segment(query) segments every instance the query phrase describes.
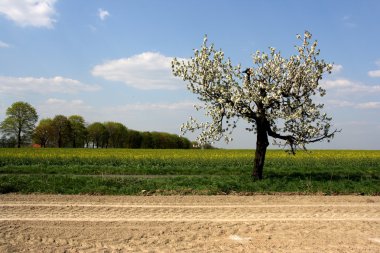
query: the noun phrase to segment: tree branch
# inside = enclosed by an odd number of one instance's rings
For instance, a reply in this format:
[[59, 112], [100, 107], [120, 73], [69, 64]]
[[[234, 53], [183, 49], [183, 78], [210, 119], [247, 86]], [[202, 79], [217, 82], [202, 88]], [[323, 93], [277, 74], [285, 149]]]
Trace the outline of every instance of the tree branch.
[[329, 134], [324, 135], [318, 138], [311, 140], [307, 140], [307, 143], [313, 143], [318, 142], [324, 139], [333, 137], [335, 133], [341, 132], [341, 128], [340, 130], [336, 129], [334, 131]]
[[269, 122], [267, 122], [267, 131], [268, 135], [274, 138], [275, 138], [287, 141], [290, 146], [292, 154], [294, 155], [296, 151], [295, 141], [296, 141], [295, 137], [294, 137], [291, 135], [282, 135], [277, 133], [272, 130], [269, 124]]

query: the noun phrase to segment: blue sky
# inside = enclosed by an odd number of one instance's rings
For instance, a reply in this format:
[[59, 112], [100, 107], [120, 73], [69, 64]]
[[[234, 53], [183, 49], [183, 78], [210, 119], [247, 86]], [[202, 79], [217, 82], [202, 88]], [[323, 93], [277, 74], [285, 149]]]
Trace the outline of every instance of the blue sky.
[[[178, 134], [180, 126], [190, 115], [201, 117], [191, 106], [198, 101], [186, 88], [186, 84], [171, 75], [170, 62], [173, 57], [190, 58], [194, 49], [199, 48], [205, 35], [236, 64], [251, 66], [251, 54], [258, 50], [267, 51], [269, 46], [276, 47], [285, 55], [295, 54], [296, 35], [308, 30], [319, 43], [322, 58], [336, 65], [333, 74], [325, 77], [323, 84], [328, 93], [322, 100], [325, 105], [325, 111], [334, 118], [334, 126], [342, 130], [331, 143], [320, 143], [309, 147], [314, 148], [349, 149], [380, 149], [380, 1], [375, 0], [359, 1], [304, 1], [192, 0], [141, 0], [137, 1], [119, 0], [0, 0], [0, 121], [5, 117], [6, 108], [16, 101], [27, 101], [36, 108], [41, 118], [52, 117], [58, 114], [68, 115], [81, 114], [89, 123], [97, 121], [116, 121], [125, 124], [128, 128], [147, 131], [164, 131]], [[255, 148], [255, 135], [244, 130], [244, 122], [234, 131], [234, 141], [229, 144], [219, 143], [215, 146], [227, 148]]]

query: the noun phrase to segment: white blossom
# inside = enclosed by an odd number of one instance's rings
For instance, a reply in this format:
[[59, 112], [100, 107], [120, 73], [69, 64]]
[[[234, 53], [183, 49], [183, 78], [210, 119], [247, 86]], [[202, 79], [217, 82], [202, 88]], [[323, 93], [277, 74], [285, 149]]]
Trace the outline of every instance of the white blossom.
[[273, 137], [278, 145], [284, 146], [289, 145], [293, 152], [299, 147], [304, 148], [306, 144], [326, 139], [331, 139], [338, 130], [331, 132], [330, 118], [320, 111], [324, 104], [317, 104], [312, 100], [317, 96], [324, 96], [326, 92], [319, 83], [325, 73], [331, 73], [333, 65], [318, 59], [320, 51], [317, 47], [317, 41], [310, 43], [312, 36], [307, 30], [303, 37], [296, 35], [301, 44], [294, 47], [298, 53], [287, 58], [282, 57], [280, 52], [273, 47], [269, 47], [270, 53], [256, 51], [252, 56], [252, 67], [242, 70], [241, 64], [233, 66], [230, 59], [225, 59], [223, 51], [215, 49], [214, 44], [208, 45], [206, 36], [200, 49], [194, 51], [194, 57], [185, 62], [174, 59], [172, 65], [173, 74], [187, 82], [187, 86], [190, 91], [198, 95], [203, 105], [195, 108], [205, 110], [205, 114], [210, 118], [210, 122], [199, 122], [192, 118], [180, 128], [182, 132], [202, 130], [197, 139], [200, 145], [223, 139], [227, 142], [231, 141], [230, 135], [237, 124], [237, 119], [242, 118], [252, 125], [246, 130], [257, 132], [258, 121], [263, 118], [266, 129], [266, 134]]

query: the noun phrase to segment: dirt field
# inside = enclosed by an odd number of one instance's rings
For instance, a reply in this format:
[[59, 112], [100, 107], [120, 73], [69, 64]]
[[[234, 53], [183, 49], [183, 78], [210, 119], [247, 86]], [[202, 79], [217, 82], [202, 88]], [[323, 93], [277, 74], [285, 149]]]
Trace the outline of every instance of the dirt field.
[[121, 197], [99, 196], [22, 195], [12, 195], [0, 195], [0, 252], [372, 252], [380, 252], [380, 197], [356, 196], [337, 196], [333, 197], [321, 196], [153, 196], [141, 197], [125, 196]]

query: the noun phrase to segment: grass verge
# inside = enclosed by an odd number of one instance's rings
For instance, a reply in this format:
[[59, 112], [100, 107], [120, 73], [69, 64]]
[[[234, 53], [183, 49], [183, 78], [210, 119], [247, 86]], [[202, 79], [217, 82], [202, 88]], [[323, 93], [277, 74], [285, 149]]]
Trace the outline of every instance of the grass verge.
[[92, 194], [131, 195], [164, 194], [241, 194], [288, 192], [303, 194], [355, 194], [380, 195], [380, 151], [314, 151], [310, 153], [301, 153], [296, 156], [290, 156], [281, 151], [269, 151], [267, 157], [264, 173], [265, 178], [261, 181], [252, 181], [250, 175], [252, 166], [253, 150], [214, 150], [210, 151], [194, 150], [123, 150], [43, 149], [39, 150], [27, 149], [0, 149], [0, 193], [11, 193]]

